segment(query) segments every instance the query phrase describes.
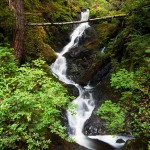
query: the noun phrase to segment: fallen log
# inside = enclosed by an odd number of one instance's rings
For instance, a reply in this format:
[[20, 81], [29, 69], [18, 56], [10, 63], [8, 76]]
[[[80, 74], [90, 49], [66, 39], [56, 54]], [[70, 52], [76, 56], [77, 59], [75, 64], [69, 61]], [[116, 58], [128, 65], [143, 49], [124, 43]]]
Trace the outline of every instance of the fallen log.
[[28, 23], [25, 25], [30, 26], [52, 26], [67, 25], [78, 24], [87, 22], [102, 21], [111, 19], [116, 18], [122, 18], [127, 16], [127, 14], [118, 14], [120, 15], [107, 16], [99, 18], [95, 18], [84, 21], [77, 21], [67, 22], [63, 22], [49, 23]]

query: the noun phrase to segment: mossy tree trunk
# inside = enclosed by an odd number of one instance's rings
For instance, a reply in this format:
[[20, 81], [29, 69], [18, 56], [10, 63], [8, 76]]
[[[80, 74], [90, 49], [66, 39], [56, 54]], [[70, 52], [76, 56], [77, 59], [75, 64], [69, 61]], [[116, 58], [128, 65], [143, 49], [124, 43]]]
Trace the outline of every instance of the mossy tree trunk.
[[21, 63], [23, 58], [24, 48], [24, 34], [25, 30], [24, 15], [24, 0], [9, 0], [9, 4], [14, 13], [16, 20], [16, 26], [13, 39], [13, 45], [14, 49], [13, 53], [18, 61], [20, 62], [18, 63]]

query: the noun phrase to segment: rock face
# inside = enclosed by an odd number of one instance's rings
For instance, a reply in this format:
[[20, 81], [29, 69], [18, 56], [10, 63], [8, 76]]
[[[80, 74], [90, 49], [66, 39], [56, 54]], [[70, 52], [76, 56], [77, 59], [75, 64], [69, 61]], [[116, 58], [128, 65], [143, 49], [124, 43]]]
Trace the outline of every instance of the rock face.
[[92, 28], [88, 29], [87, 29], [84, 35], [80, 41], [78, 47], [76, 47], [70, 50], [66, 55], [67, 60], [68, 64], [68, 73], [67, 71], [68, 76], [76, 82], [82, 85], [86, 85], [87, 83], [91, 78], [97, 69], [98, 68], [97, 66], [99, 63], [98, 57], [97, 53], [98, 49], [96, 46], [97, 42], [97, 40], [95, 32]]
[[[88, 81], [90, 81], [94, 76], [96, 74], [100, 71], [100, 72], [97, 77], [96, 75], [95, 77], [96, 78], [92, 81], [94, 85], [95, 80], [98, 80], [98, 82], [105, 76], [107, 75], [109, 71], [111, 66], [109, 62], [110, 62], [110, 58], [104, 53], [105, 46], [109, 40], [111, 38], [115, 36], [118, 30], [117, 25], [112, 23], [101, 23], [103, 24], [96, 25], [87, 29], [84, 34], [79, 43], [78, 46], [73, 48], [65, 55], [67, 59], [68, 65], [68, 71], [67, 73], [70, 78], [81, 85], [87, 85]], [[105, 66], [105, 71], [104, 69]], [[103, 68], [103, 73], [102, 71]]]

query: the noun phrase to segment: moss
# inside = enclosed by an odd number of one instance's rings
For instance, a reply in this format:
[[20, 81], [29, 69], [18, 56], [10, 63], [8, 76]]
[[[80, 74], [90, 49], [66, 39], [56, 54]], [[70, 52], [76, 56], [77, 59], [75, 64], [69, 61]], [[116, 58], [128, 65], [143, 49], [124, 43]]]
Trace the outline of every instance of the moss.
[[55, 52], [48, 44], [42, 43], [41, 44], [41, 48], [40, 46], [38, 55], [43, 57], [44, 59], [47, 63], [51, 63], [55, 60], [57, 56]]
[[84, 43], [84, 47], [86, 47], [86, 49], [96, 50], [99, 45], [98, 40], [99, 39], [95, 39], [94, 41], [89, 42], [85, 44]]
[[116, 23], [112, 23], [104, 22], [103, 23], [96, 25], [94, 25], [96, 32], [97, 32], [99, 44], [105, 45], [103, 44], [107, 43], [108, 39], [112, 37], [113, 35], [118, 29], [117, 27], [118, 27]]
[[43, 27], [38, 27], [32, 28], [34, 27], [30, 28], [28, 27], [26, 31], [25, 45], [26, 55], [26, 60], [35, 59], [39, 57], [43, 57], [44, 60], [48, 63], [49, 63], [53, 62], [56, 57], [57, 57], [55, 52], [48, 43], [46, 43], [47, 34], [46, 33]]
[[40, 27], [37, 27], [37, 32], [39, 33], [39, 37], [43, 39], [43, 41], [46, 37], [46, 33], [43, 27], [42, 26], [38, 26]]
[[94, 31], [92, 31], [89, 33], [86, 34], [91, 36], [92, 34], [92, 39], [90, 40], [87, 39], [85, 43], [84, 42], [84, 47], [87, 49], [93, 50], [96, 51], [96, 50], [100, 51], [100, 49], [106, 46], [112, 37], [114, 37], [114, 34], [118, 31], [118, 27], [117, 23], [110, 23], [104, 22], [104, 23], [93, 25], [95, 32], [95, 33], [94, 35]]

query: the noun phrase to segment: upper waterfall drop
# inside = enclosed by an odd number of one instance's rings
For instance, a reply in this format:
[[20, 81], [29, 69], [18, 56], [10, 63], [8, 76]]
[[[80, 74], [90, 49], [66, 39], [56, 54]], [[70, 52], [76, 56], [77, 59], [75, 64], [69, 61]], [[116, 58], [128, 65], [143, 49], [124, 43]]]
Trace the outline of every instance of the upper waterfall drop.
[[[66, 83], [67, 84], [71, 84], [77, 86], [77, 84], [73, 82], [74, 81], [68, 79], [66, 73], [67, 68], [66, 59], [63, 55], [68, 52], [71, 48], [76, 47], [78, 45], [79, 39], [83, 34], [86, 29], [90, 27], [88, 23], [88, 22], [84, 23], [83, 23], [79, 25], [78, 25], [72, 33], [70, 37], [70, 41], [63, 49], [60, 53], [57, 53], [58, 57], [56, 60], [51, 66], [52, 71], [55, 76], [59, 78], [60, 81], [61, 79], [61, 81]], [[89, 10], [88, 8], [86, 12], [82, 12], [81, 15], [81, 19], [82, 21], [87, 20], [88, 20], [89, 16]]]
[[[90, 27], [88, 22], [84, 23], [83, 23], [77, 26], [73, 32], [70, 36], [70, 40], [71, 39], [69, 43], [63, 48], [62, 52], [60, 52], [60, 55], [64, 55], [66, 53], [72, 48], [77, 46], [79, 41], [79, 39], [83, 34], [86, 29]], [[81, 12], [81, 21], [85, 21], [88, 20], [89, 16], [89, 9], [85, 12]]]
[[82, 12], [81, 10], [81, 19], [79, 20], [83, 21], [87, 21], [89, 18], [90, 10], [88, 9], [87, 8], [85, 12]]

